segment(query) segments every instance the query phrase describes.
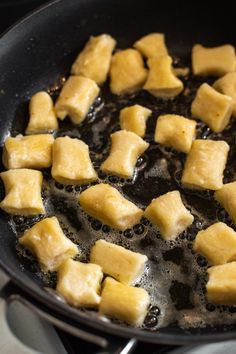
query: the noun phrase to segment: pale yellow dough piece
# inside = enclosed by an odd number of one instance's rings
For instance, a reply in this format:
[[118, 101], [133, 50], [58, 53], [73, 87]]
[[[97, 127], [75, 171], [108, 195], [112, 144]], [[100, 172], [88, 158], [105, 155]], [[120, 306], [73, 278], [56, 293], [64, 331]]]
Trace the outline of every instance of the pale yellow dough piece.
[[101, 268], [99, 265], [88, 263], [88, 264], [75, 261], [71, 259], [66, 259], [60, 266], [58, 270], [58, 277], [56, 289], [58, 293], [62, 295], [69, 304], [78, 307], [88, 307], [97, 308], [100, 302], [100, 296], [101, 282], [103, 278], [103, 273]]
[[222, 305], [236, 305], [236, 262], [232, 262], [222, 265], [218, 265], [208, 268], [207, 272], [209, 276], [209, 279], [206, 285], [207, 293], [206, 292], [207, 300], [211, 303]]
[[98, 95], [99, 93], [99, 88], [96, 83], [96, 82], [88, 78], [81, 76], [70, 76], [67, 81], [66, 81], [56, 102], [55, 107], [56, 114], [59, 119], [64, 120], [69, 115], [73, 123], [78, 124], [82, 122], [85, 119], [89, 109]]
[[155, 199], [153, 199], [149, 206], [145, 209], [144, 216], [157, 226], [163, 238], [166, 240], [174, 239], [188, 227], [192, 224], [194, 218], [191, 214], [185, 207], [181, 199], [180, 191], [173, 191], [165, 194]]
[[92, 164], [89, 154], [89, 149], [88, 145], [81, 140], [74, 138], [67, 137], [60, 137], [55, 140], [53, 147], [53, 161], [51, 173], [53, 178], [60, 183], [65, 184], [86, 184], [91, 182], [97, 180], [97, 174]]
[[127, 49], [125, 50], [121, 50], [115, 53], [112, 57], [110, 71], [110, 88], [112, 93], [118, 95], [123, 94], [137, 90], [141, 88], [145, 81], [147, 77], [147, 70], [144, 66], [144, 63], [141, 54], [137, 50], [133, 49]]
[[202, 255], [207, 258], [211, 265], [215, 265], [224, 264], [236, 260], [236, 232], [231, 228], [224, 223], [218, 222], [199, 232], [198, 233], [194, 241], [194, 250]]
[[132, 132], [124, 130], [121, 130], [111, 134], [111, 141], [112, 143], [110, 153], [106, 160], [102, 163], [101, 168], [103, 172], [112, 174], [127, 178], [132, 176], [134, 172], [135, 166], [140, 155], [144, 153], [149, 146], [149, 143], [146, 142], [136, 134]]
[[102, 183], [91, 187], [84, 191], [79, 195], [79, 202], [82, 207], [88, 214], [106, 224], [112, 227], [123, 231], [126, 229], [131, 228], [140, 221], [140, 220], [144, 212], [134, 204], [121, 195], [119, 191], [113, 187], [107, 184]]
[[39, 92], [32, 96], [29, 106], [29, 114], [30, 116], [28, 125], [26, 129], [26, 134], [30, 134], [45, 133], [53, 131], [58, 129], [58, 123], [55, 112], [54, 107], [53, 100], [47, 92]]
[[107, 34], [103, 34], [98, 36], [91, 36], [89, 40], [83, 49], [79, 54], [72, 66], [71, 73], [75, 75], [81, 75], [89, 78], [95, 81], [99, 85], [103, 84], [106, 80], [110, 65], [111, 57], [116, 44], [116, 40]]
[[44, 219], [36, 224], [25, 232], [23, 236], [19, 239], [19, 243], [29, 249], [37, 258], [40, 264], [42, 271], [46, 272], [49, 271], [57, 271], [60, 265], [66, 260], [78, 254], [78, 249], [76, 245], [65, 236], [56, 217], [50, 217]]
[[6, 139], [4, 144], [3, 151], [3, 158], [2, 156], [4, 166], [8, 169], [27, 168], [39, 169], [46, 168], [50, 167], [52, 163], [52, 147], [54, 140], [53, 136], [49, 134], [40, 134], [36, 135], [32, 135], [26, 136], [19, 135], [15, 137], [10, 137]]
[[233, 117], [236, 117], [236, 72], [231, 72], [229, 73], [228, 73], [214, 82], [213, 87], [218, 91], [223, 94], [231, 97], [233, 101], [233, 114], [232, 112]]
[[236, 223], [236, 182], [233, 182], [225, 184], [219, 190], [215, 192], [214, 196], [217, 201], [223, 206], [230, 216], [234, 223], [235, 225]]
[[229, 145], [225, 141], [221, 141], [205, 140], [198, 139], [193, 142], [190, 152], [187, 157], [185, 164], [181, 181], [184, 186], [188, 188], [197, 189], [208, 189], [215, 190], [220, 189], [223, 185], [223, 172], [225, 168], [228, 154], [229, 150]]
[[43, 177], [42, 172], [28, 169], [16, 169], [14, 170], [10, 170], [0, 173], [0, 177], [2, 178], [4, 184], [5, 190], [5, 198], [1, 201], [0, 206], [1, 209], [8, 213], [18, 215], [34, 215], [41, 214], [45, 213], [45, 211], [41, 196], [41, 193]]
[[145, 268], [145, 264], [148, 259], [145, 255], [135, 252], [133, 252], [120, 246], [107, 242], [104, 240], [98, 240], [92, 248], [90, 256], [90, 261], [101, 266], [104, 273], [109, 275], [124, 284], [133, 285], [140, 280]]
[[145, 57], [149, 58], [155, 56], [157, 56], [168, 55], [168, 51], [165, 42], [165, 35], [162, 33], [151, 33], [141, 38], [137, 41], [134, 43], [134, 47], [142, 53]]
[[215, 132], [222, 132], [228, 124], [233, 111], [233, 101], [231, 97], [220, 93], [206, 83], [205, 83], [200, 86], [194, 99], [191, 106], [191, 112], [193, 116], [201, 120], [205, 123]]
[[172, 58], [169, 56], [161, 56], [159, 57], [153, 57], [148, 60], [149, 73], [148, 74], [147, 80], [143, 88], [149, 92], [156, 97], [162, 98], [164, 99], [173, 98], [179, 94], [183, 91], [184, 86], [181, 80], [176, 77], [173, 72], [172, 65]]
[[123, 108], [120, 112], [120, 125], [122, 130], [125, 130], [130, 131], [134, 133], [143, 138], [145, 134], [146, 128], [146, 123], [149, 116], [151, 115], [152, 111], [149, 109], [140, 105], [137, 104], [135, 105]]
[[105, 315], [124, 321], [133, 326], [138, 327], [142, 325], [146, 316], [150, 302], [150, 298], [146, 290], [141, 288], [134, 287], [120, 283], [113, 279], [109, 277], [107, 277], [104, 282], [104, 284], [101, 296], [101, 300], [99, 308], [99, 312]]
[[228, 44], [216, 47], [207, 48], [199, 44], [195, 44], [192, 49], [192, 61], [193, 73], [196, 75], [208, 76], [209, 75], [218, 76], [222, 76], [227, 73], [235, 70], [236, 65], [235, 58], [235, 50], [233, 46]]
[[171, 147], [175, 148], [177, 150], [185, 153], [189, 152], [193, 141], [196, 135], [196, 126], [197, 122], [193, 120], [188, 119], [182, 116], [173, 114], [165, 114], [167, 115], [162, 115], [158, 117], [155, 131], [155, 142]]

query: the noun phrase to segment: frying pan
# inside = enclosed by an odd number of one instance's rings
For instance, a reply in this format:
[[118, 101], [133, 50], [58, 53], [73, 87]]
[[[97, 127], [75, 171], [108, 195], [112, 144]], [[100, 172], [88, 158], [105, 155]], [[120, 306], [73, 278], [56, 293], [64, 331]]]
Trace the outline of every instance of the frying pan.
[[[120, 48], [128, 47], [137, 39], [143, 35], [152, 32], [165, 32], [167, 39], [167, 45], [175, 55], [181, 57], [188, 63], [193, 43], [201, 43], [211, 46], [227, 43], [236, 44], [235, 32], [233, 28], [234, 18], [234, 3], [229, 1], [224, 1], [223, 7], [216, 2], [209, 1], [205, 2], [179, 1], [172, 2], [153, 0], [138, 1], [134, 0], [56, 0], [41, 8], [22, 20], [2, 36], [0, 43], [0, 140], [1, 146], [11, 130], [14, 134], [24, 131], [27, 120], [27, 103], [30, 97], [39, 90], [51, 89], [52, 91], [61, 86], [61, 78], [67, 75], [71, 64], [76, 55], [90, 36], [102, 33], [108, 33], [117, 39]], [[220, 327], [211, 327], [183, 330], [176, 324], [161, 329], [157, 331], [150, 331], [126, 327], [113, 323], [104, 321], [88, 312], [79, 311], [59, 301], [44, 289], [42, 280], [25, 267], [21, 268], [21, 262], [16, 252], [16, 241], [7, 216], [1, 212], [0, 217], [0, 265], [10, 276], [16, 287], [6, 289], [5, 294], [16, 293], [21, 294], [35, 304], [39, 312], [46, 312], [50, 317], [54, 316], [61, 321], [94, 334], [105, 335], [109, 334], [127, 338], [134, 338], [149, 342], [169, 344], [185, 344], [233, 339], [236, 334], [236, 326]]]

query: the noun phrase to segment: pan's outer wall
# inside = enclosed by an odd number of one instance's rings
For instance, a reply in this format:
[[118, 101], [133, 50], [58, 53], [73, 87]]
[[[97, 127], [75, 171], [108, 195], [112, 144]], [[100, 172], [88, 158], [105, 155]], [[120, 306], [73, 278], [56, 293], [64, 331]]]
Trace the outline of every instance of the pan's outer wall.
[[[23, 130], [26, 123], [25, 113], [22, 109], [22, 102], [26, 102], [36, 91], [52, 88], [59, 84], [62, 76], [66, 75], [73, 60], [90, 35], [96, 35], [102, 33], [108, 33], [117, 38], [120, 47], [130, 46], [139, 37], [150, 32], [156, 31], [165, 32], [167, 39], [167, 43], [173, 54], [184, 56], [190, 55], [191, 46], [198, 42], [209, 45], [216, 45], [228, 42], [234, 44], [236, 40], [233, 28], [234, 2], [224, 1], [224, 12], [221, 6], [210, 1], [205, 2], [181, 1], [170, 2], [166, 1], [150, 0], [141, 1], [137, 0], [58, 0], [40, 10], [20, 22], [0, 39], [0, 141], [2, 145], [11, 128]], [[172, 344], [179, 344], [208, 341], [215, 341], [235, 337], [235, 332], [223, 333], [222, 329], [214, 330], [207, 329], [186, 333], [176, 328], [163, 329], [158, 333], [153, 333], [130, 328], [124, 328], [97, 320], [77, 311], [66, 305], [57, 302], [40, 287], [40, 280], [31, 273], [21, 269], [15, 248], [15, 238], [5, 215], [0, 214], [0, 264], [18, 285], [39, 300], [66, 315], [90, 326], [109, 332], [129, 337], [135, 337], [148, 341]]]

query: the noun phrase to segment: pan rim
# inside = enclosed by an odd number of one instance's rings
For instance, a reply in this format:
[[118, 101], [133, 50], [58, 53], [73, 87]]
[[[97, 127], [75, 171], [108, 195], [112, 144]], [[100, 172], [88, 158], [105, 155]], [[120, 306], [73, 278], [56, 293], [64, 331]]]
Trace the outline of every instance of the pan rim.
[[[231, 331], [219, 333], [207, 334], [170, 334], [156, 331], [154, 332], [144, 330], [130, 327], [123, 327], [113, 323], [101, 321], [101, 319], [92, 317], [85, 313], [68, 305], [55, 300], [54, 298], [45, 292], [38, 285], [37, 288], [33, 288], [25, 281], [15, 275], [14, 270], [4, 263], [0, 256], [0, 266], [9, 276], [13, 282], [28, 294], [47, 307], [60, 314], [65, 316], [65, 320], [70, 316], [75, 321], [96, 330], [104, 332], [104, 335], [110, 334], [127, 338], [134, 338], [146, 342], [150, 342], [158, 344], [178, 345], [197, 344], [223, 341], [227, 340], [234, 339], [236, 335], [236, 329]], [[38, 7], [34, 10], [30, 12], [12, 25], [0, 35], [0, 40], [4, 40], [4, 38], [13, 31], [17, 31], [18, 27], [24, 25], [24, 23], [42, 12], [52, 8], [58, 4], [63, 2], [63, 0], [52, 0]]]

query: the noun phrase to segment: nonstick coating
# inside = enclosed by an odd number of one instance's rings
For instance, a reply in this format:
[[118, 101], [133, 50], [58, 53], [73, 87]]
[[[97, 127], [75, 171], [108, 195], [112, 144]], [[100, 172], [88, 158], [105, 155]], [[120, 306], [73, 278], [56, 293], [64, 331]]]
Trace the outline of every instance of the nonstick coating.
[[[35, 92], [59, 86], [61, 78], [67, 74], [73, 60], [90, 35], [109, 33], [117, 39], [120, 47], [124, 48], [131, 45], [139, 37], [150, 32], [158, 31], [166, 34], [168, 46], [174, 54], [183, 58], [190, 55], [190, 51], [193, 44], [199, 42], [210, 46], [225, 43], [236, 44], [235, 32], [233, 28], [234, 4], [225, 0], [223, 7], [210, 1], [206, 2], [178, 1], [173, 2], [153, 0], [138, 1], [134, 0], [58, 0], [44, 7], [20, 22], [2, 37], [0, 43], [0, 140], [2, 144], [11, 129], [24, 130], [26, 123], [26, 103]], [[127, 337], [136, 337], [143, 340], [161, 343], [176, 344], [221, 340], [235, 337], [235, 328], [208, 328], [191, 330], [186, 332], [175, 326], [164, 328], [156, 332], [143, 331], [139, 329], [128, 328], [105, 322], [90, 316], [56, 300], [42, 289], [42, 281], [33, 274], [20, 268], [20, 261], [16, 254], [15, 237], [8, 222], [7, 215], [0, 213], [0, 264], [8, 273], [15, 283], [38, 300], [69, 318], [73, 318], [79, 322], [106, 332], [117, 334]]]

